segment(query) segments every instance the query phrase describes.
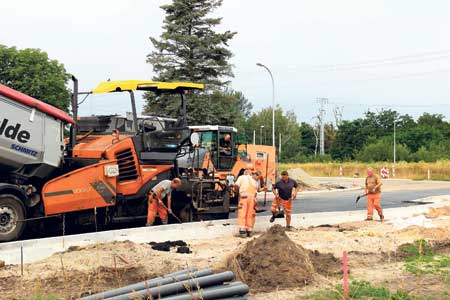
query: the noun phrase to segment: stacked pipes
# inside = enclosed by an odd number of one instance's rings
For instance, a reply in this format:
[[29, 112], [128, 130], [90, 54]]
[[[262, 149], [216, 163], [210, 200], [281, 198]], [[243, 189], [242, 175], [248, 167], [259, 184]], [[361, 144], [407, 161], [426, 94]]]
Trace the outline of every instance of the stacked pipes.
[[210, 269], [196, 270], [198, 269], [187, 269], [151, 279], [142, 282], [88, 296], [82, 298], [79, 300], [130, 300], [143, 299], [174, 300], [246, 300], [249, 289], [247, 285], [239, 281], [234, 281], [234, 273], [230, 271], [219, 273], [215, 273]]

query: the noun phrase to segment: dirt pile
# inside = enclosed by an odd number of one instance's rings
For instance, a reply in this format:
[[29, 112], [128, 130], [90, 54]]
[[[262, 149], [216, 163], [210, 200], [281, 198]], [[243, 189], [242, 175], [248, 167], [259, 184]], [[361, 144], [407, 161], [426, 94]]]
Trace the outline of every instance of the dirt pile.
[[435, 219], [444, 216], [450, 216], [450, 206], [446, 206], [442, 207], [437, 207], [439, 208], [430, 207], [428, 213], [425, 214], [425, 217], [431, 219]]
[[229, 259], [228, 267], [235, 271], [240, 280], [244, 281], [254, 291], [271, 291], [277, 288], [283, 289], [290, 288], [296, 288], [308, 285], [312, 282], [315, 274], [330, 275], [335, 274], [340, 272], [340, 261], [330, 254], [323, 255], [317, 251], [310, 251], [295, 243], [287, 236], [283, 227], [279, 225], [275, 225], [264, 234], [258, 238], [247, 243], [243, 249]]
[[302, 184], [304, 188], [315, 190], [320, 190], [327, 189], [321, 185], [319, 181], [311, 176], [302, 169], [300, 168], [296, 168], [294, 169], [289, 169], [288, 172], [290, 177], [297, 181], [297, 182]]

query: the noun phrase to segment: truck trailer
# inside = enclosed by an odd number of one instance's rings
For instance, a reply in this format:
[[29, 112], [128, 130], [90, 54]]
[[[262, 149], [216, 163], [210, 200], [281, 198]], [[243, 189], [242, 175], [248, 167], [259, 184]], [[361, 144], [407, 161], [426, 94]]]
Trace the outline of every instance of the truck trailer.
[[[158, 95], [168, 93], [180, 96], [180, 112], [175, 125], [169, 128], [156, 128], [147, 131], [144, 127], [133, 135], [122, 135], [116, 128], [108, 135], [97, 135], [92, 133], [78, 134], [77, 128], [78, 82], [74, 77], [74, 93], [72, 102], [73, 120], [68, 114], [45, 103], [2, 85], [0, 89], [0, 241], [11, 241], [19, 238], [28, 225], [28, 230], [45, 231], [45, 222], [50, 221], [69, 229], [71, 225], [94, 224], [98, 226], [119, 222], [145, 219], [147, 212], [147, 192], [161, 180], [179, 176], [175, 162], [180, 149], [189, 141], [189, 130], [186, 123], [186, 109], [185, 94], [189, 91], [203, 88], [203, 84], [176, 82], [172, 83], [134, 80], [101, 83], [98, 87], [89, 93], [107, 93], [126, 92], [131, 94], [134, 124], [138, 124], [133, 91], [138, 90], [153, 92]], [[181, 216], [185, 207], [191, 208], [191, 189], [187, 189], [184, 197], [177, 201], [175, 210]], [[66, 125], [70, 125], [70, 139], [65, 141], [64, 134]], [[229, 211], [229, 207], [221, 207], [220, 212]], [[185, 179], [188, 187], [190, 179]]]

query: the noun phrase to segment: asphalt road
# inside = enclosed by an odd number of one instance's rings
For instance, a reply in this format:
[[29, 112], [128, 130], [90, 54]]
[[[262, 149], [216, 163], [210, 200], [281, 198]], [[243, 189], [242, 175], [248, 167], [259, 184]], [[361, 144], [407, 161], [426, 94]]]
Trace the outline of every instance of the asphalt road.
[[[429, 197], [429, 196], [450, 195], [450, 182], [435, 182], [393, 181], [389, 181], [384, 184], [385, 189], [382, 195], [382, 208], [406, 207], [419, 204], [407, 202], [412, 200]], [[361, 199], [357, 205], [355, 204], [356, 196], [364, 192], [361, 190], [343, 192], [305, 193], [300, 192], [297, 198], [294, 202], [293, 213], [308, 213], [338, 211], [363, 210], [367, 207], [365, 198]], [[265, 208], [263, 205], [264, 195], [258, 196], [259, 209], [267, 209], [263, 212], [257, 214], [259, 215], [270, 215], [270, 208], [274, 194], [267, 192], [267, 202]], [[22, 239], [38, 238], [61, 235], [60, 231], [42, 233], [38, 236], [30, 233], [25, 234]], [[103, 229], [116, 229], [143, 226], [139, 223], [124, 223]], [[87, 225], [86, 227], [75, 229], [69, 234], [91, 232], [95, 230]], [[346, 179], [336, 179], [342, 184], [347, 184], [355, 180]], [[230, 218], [236, 218], [236, 212], [230, 214]], [[361, 181], [357, 185], [362, 186]]]
[[[355, 202], [357, 195], [362, 194], [362, 190], [357, 191], [341, 192], [334, 192], [315, 194], [305, 194], [299, 193], [297, 198], [294, 202], [293, 209], [293, 213], [308, 213], [321, 212], [340, 211], [363, 210], [366, 208], [366, 199], [362, 198], [356, 205]], [[387, 191], [382, 193], [382, 208], [388, 208], [403, 207], [417, 205], [416, 203], [410, 203], [407, 201], [433, 196], [450, 195], [450, 187], [445, 188], [417, 190], [407, 189], [403, 190]], [[269, 215], [273, 196], [271, 193], [267, 193], [267, 200], [266, 207], [263, 206], [263, 197], [259, 196], [258, 199], [258, 209], [268, 209], [264, 212], [258, 213], [258, 215]], [[233, 213], [230, 217], [235, 218], [237, 214]]]

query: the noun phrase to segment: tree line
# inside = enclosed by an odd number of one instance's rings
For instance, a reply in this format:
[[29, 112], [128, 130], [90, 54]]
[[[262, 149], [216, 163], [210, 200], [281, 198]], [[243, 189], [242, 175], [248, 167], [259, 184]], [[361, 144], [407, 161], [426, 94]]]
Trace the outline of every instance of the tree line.
[[[229, 60], [233, 55], [229, 47], [229, 43], [237, 33], [230, 30], [219, 32], [217, 28], [222, 19], [213, 14], [222, 4], [222, 0], [175, 0], [161, 7], [165, 12], [162, 35], [149, 38], [151, 50], [147, 57], [147, 63], [151, 64], [155, 74], [152, 79], [156, 81], [187, 81], [204, 83], [206, 88], [202, 91], [191, 92], [187, 106], [188, 122], [192, 125], [212, 124], [235, 126], [248, 143], [252, 143], [255, 136], [255, 143], [272, 145], [272, 108], [268, 107], [255, 112], [251, 103], [241, 91], [237, 91], [232, 88], [230, 82], [233, 77], [233, 67]], [[284, 110], [279, 105], [275, 109], [276, 137], [275, 143], [279, 153], [280, 161], [291, 162], [360, 160], [361, 161], [393, 161], [394, 146], [393, 135], [395, 122], [397, 134], [396, 152], [397, 160], [414, 161], [432, 161], [449, 158], [450, 150], [448, 139], [450, 135], [450, 125], [442, 115], [425, 113], [416, 120], [408, 115], [402, 115], [392, 110], [383, 110], [379, 112], [366, 112], [361, 118], [341, 121], [338, 126], [331, 123], [325, 124], [325, 155], [318, 155], [319, 137], [318, 127], [304, 122], [299, 123], [294, 112]], [[0, 45], [0, 82], [64, 110], [70, 112], [70, 90], [67, 86], [70, 76], [61, 63], [48, 57], [46, 53], [39, 49], [20, 49]], [[176, 116], [178, 108], [178, 102], [165, 94], [157, 98], [153, 93], [147, 93], [144, 112], [162, 116]]]

